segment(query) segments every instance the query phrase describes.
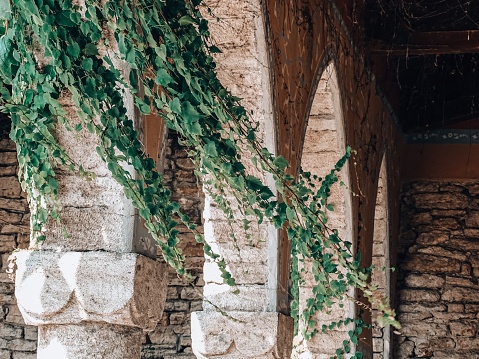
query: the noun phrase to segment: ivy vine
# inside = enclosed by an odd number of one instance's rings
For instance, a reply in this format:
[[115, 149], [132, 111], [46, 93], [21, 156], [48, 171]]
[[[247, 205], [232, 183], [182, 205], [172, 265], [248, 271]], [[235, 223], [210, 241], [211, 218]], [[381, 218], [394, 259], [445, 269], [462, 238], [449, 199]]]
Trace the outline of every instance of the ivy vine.
[[[365, 324], [359, 319], [349, 318], [319, 328], [313, 318], [318, 311], [326, 310], [345, 298], [350, 287], [359, 288], [381, 312], [380, 324], [400, 327], [386, 301], [368, 281], [371, 269], [361, 268], [358, 256], [354, 257], [352, 243], [341, 240], [337, 230], [327, 228], [327, 212], [333, 210], [328, 202], [332, 186], [338, 182], [338, 174], [351, 154], [350, 148], [323, 180], [303, 171], [297, 179], [287, 173], [288, 162], [281, 156], [274, 157], [259, 141], [256, 134], [258, 124], [252, 121], [239, 99], [231, 95], [218, 80], [212, 55], [220, 50], [210, 45], [208, 23], [198, 10], [201, 0], [138, 0], [74, 2], [70, 0], [0, 0], [0, 110], [12, 118], [11, 137], [17, 144], [21, 183], [28, 196], [32, 210], [31, 225], [33, 238], [39, 242], [45, 240], [44, 225], [50, 220], [62, 221], [56, 172], [67, 169], [85, 176], [93, 176], [72, 159], [54, 136], [56, 127], [63, 126], [70, 131], [88, 131], [98, 136], [100, 145], [96, 149], [117, 182], [123, 186], [125, 194], [138, 210], [147, 228], [158, 244], [166, 261], [181, 275], [189, 278], [184, 266], [184, 257], [178, 245], [177, 218], [194, 232], [196, 240], [204, 245], [204, 253], [217, 262], [226, 284], [234, 286], [236, 281], [227, 270], [225, 260], [213, 251], [177, 203], [172, 201], [153, 160], [147, 157], [132, 120], [127, 115], [123, 94], [132, 94], [137, 109], [143, 114], [155, 113], [164, 120], [168, 128], [177, 131], [183, 142], [193, 149], [190, 155], [211, 196], [230, 220], [234, 220], [233, 209], [244, 215], [246, 229], [253, 218], [260, 223], [266, 219], [286, 231], [291, 244], [293, 291], [292, 316], [308, 324], [303, 334], [306, 339], [317, 333], [355, 323], [356, 328], [349, 332], [350, 338], [336, 354], [339, 359], [352, 348]], [[306, 308], [299, 313], [299, 288], [302, 282], [301, 264], [304, 260], [311, 262], [315, 281], [311, 298], [306, 299]], [[248, 172], [242, 161], [245, 150], [251, 153], [250, 159], [259, 170], [271, 173], [275, 183], [275, 193], [261, 180]], [[65, 98], [76, 106], [80, 123], [72, 124], [65, 109]], [[129, 69], [126, 74], [119, 71], [117, 63], [126, 63]], [[135, 177], [125, 167], [126, 162], [135, 169]]]

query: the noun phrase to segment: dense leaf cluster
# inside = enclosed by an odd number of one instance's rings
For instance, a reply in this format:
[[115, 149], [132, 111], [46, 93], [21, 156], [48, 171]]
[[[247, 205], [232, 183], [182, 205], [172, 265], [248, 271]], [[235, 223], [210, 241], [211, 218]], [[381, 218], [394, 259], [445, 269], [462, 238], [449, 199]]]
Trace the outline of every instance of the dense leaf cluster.
[[[10, 114], [12, 121], [11, 138], [17, 143], [21, 181], [31, 203], [33, 237], [42, 242], [44, 224], [49, 220], [61, 221], [56, 172], [67, 169], [91, 177], [58, 143], [54, 135], [59, 125], [71, 131], [88, 131], [97, 135], [99, 140], [97, 151], [136, 208], [160, 247], [166, 261], [188, 279], [179, 243], [176, 217], [194, 231], [198, 242], [203, 243], [205, 253], [218, 263], [226, 284], [235, 285], [235, 280], [226, 269], [226, 262], [215, 253], [176, 203], [172, 201], [153, 160], [147, 157], [124, 104], [125, 94], [132, 94], [137, 109], [144, 114], [154, 112], [193, 149], [190, 154], [212, 197], [233, 223], [233, 207], [244, 215], [244, 225], [247, 230], [252, 219], [261, 222], [266, 219], [287, 232], [292, 247], [293, 315], [308, 324], [304, 334], [307, 338], [319, 331], [323, 332], [355, 322], [357, 329], [350, 331], [351, 341], [355, 343], [364, 323], [360, 320], [348, 319], [319, 328], [313, 318], [318, 311], [326, 311], [336, 303], [343, 301], [352, 286], [364, 290], [374, 300], [376, 290], [367, 283], [369, 271], [360, 267], [358, 258], [353, 258], [352, 244], [341, 239], [336, 231], [327, 227], [328, 196], [350, 154], [350, 149], [324, 179], [302, 172], [297, 180], [286, 173], [288, 162], [282, 156], [274, 157], [256, 138], [257, 126], [236, 98], [223, 87], [216, 76], [212, 54], [220, 50], [208, 44], [208, 24], [197, 8], [200, 0], [143, 0], [105, 1], [87, 0], [77, 3], [67, 0], [0, 0], [0, 111]], [[316, 283], [303, 311], [299, 313], [299, 289], [303, 282], [304, 263], [311, 265]], [[247, 171], [243, 162], [245, 151], [258, 170], [271, 173], [275, 183], [274, 191], [260, 179]], [[65, 101], [72, 101], [81, 122], [72, 124], [65, 108]], [[382, 313], [387, 322], [394, 322], [393, 312], [385, 306]], [[351, 349], [350, 342], [346, 341], [343, 348], [337, 351], [338, 358]], [[125, 162], [135, 168], [135, 177], [125, 167]]]

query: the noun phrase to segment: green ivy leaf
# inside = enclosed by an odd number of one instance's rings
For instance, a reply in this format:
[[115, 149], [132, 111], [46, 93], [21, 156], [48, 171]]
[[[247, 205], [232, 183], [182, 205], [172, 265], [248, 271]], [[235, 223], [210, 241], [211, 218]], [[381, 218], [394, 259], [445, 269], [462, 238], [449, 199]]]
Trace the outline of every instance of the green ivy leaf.
[[99, 54], [96, 45], [92, 43], [87, 43], [84, 48], [83, 51], [86, 56], [94, 56]]
[[12, 18], [11, 15], [11, 11], [10, 0], [0, 0], [0, 20], [9, 20]]
[[280, 155], [281, 156], [277, 156], [273, 162], [273, 163], [277, 168], [282, 169], [286, 168], [288, 166], [288, 162], [287, 161], [284, 157]]
[[190, 15], [183, 15], [179, 20], [180, 27], [181, 26], [185, 26], [190, 25], [194, 23], [196, 23]]

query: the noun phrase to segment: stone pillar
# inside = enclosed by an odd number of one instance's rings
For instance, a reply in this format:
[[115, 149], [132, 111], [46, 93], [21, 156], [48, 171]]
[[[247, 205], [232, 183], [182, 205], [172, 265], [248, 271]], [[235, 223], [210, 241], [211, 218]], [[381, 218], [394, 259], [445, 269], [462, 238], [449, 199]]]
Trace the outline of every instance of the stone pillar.
[[[293, 321], [291, 317], [277, 312], [278, 304], [278, 235], [273, 226], [266, 223], [251, 226], [247, 236], [242, 227], [243, 219], [238, 213], [232, 228], [210, 197], [206, 195], [204, 218], [205, 239], [215, 251], [224, 257], [228, 265], [228, 269], [236, 280], [236, 288], [224, 284], [216, 265], [205, 258], [204, 273], [205, 281], [203, 311], [192, 313], [192, 347], [197, 358], [239, 359], [290, 358], [292, 349]], [[217, 55], [218, 75], [222, 83], [236, 95], [243, 99], [242, 103], [248, 110], [252, 110], [254, 119], [260, 123], [258, 135], [271, 152], [275, 150], [275, 133], [272, 114], [269, 66], [261, 4], [259, 0], [224, 1], [212, 0], [207, 2], [221, 22], [210, 21], [212, 40], [224, 53]], [[248, 171], [268, 181], [267, 176], [251, 166]], [[235, 243], [228, 234], [234, 230]]]
[[[51, 220], [41, 229], [47, 238], [39, 245], [32, 240], [29, 251], [18, 251], [13, 256], [16, 266], [16, 294], [18, 305], [26, 324], [39, 326], [38, 359], [139, 359], [144, 330], [153, 330], [161, 317], [166, 297], [166, 271], [163, 264], [156, 262], [156, 249], [151, 238], [142, 234], [135, 236], [135, 226], [140, 225], [134, 207], [97, 153], [98, 137], [85, 130], [75, 133], [58, 124], [55, 137], [69, 155], [88, 172], [94, 174], [93, 178], [88, 179], [71, 172], [58, 170], [59, 198], [62, 205], [61, 223]], [[80, 121], [76, 114], [77, 110], [68, 95], [59, 99], [69, 118], [72, 129]], [[124, 98], [129, 118], [135, 119], [132, 96]], [[129, 73], [125, 65], [120, 63], [117, 67], [125, 74]], [[33, 214], [36, 209], [34, 205], [30, 207]]]
[[166, 295], [164, 269], [155, 261], [142, 255], [131, 253], [25, 251], [21, 251], [15, 254], [17, 268], [16, 275], [16, 294], [18, 305], [26, 324], [39, 326], [39, 333], [37, 357], [41, 359], [122, 358], [127, 359], [140, 358], [140, 349], [144, 329], [153, 330], [161, 316]]
[[[36, 243], [30, 243], [33, 250], [19, 251], [12, 256], [16, 266], [16, 294], [18, 305], [26, 324], [39, 326], [38, 358], [73, 359], [91, 358], [112, 359], [139, 359], [143, 330], [153, 330], [161, 317], [166, 296], [166, 272], [163, 264], [155, 261], [155, 253], [151, 251], [151, 244], [145, 245], [145, 238], [134, 238], [135, 212], [130, 201], [124, 196], [122, 188], [114, 180], [95, 150], [97, 140], [94, 135], [82, 132], [77, 136], [67, 131], [58, 130], [58, 138], [72, 158], [77, 158], [86, 170], [96, 174], [96, 178], [90, 180], [68, 173], [58, 175], [60, 192], [59, 197], [63, 206], [61, 225], [51, 220], [45, 226], [46, 239], [38, 250]], [[67, 110], [74, 113], [74, 108], [66, 106]]]

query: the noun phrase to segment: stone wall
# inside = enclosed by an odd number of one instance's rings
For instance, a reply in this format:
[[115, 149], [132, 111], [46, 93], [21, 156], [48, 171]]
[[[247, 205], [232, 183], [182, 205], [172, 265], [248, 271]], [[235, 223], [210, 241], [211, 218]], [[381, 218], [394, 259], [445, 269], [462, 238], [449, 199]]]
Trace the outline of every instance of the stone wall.
[[[170, 270], [170, 279], [168, 287], [167, 301], [162, 319], [155, 330], [147, 336], [143, 350], [142, 359], [195, 358], [191, 351], [190, 320], [190, 312], [202, 310], [202, 299], [200, 293], [179, 278], [174, 270]], [[204, 197], [201, 185], [197, 180], [194, 174], [194, 165], [187, 157], [187, 150], [179, 144], [177, 135], [170, 131], [166, 150], [164, 174], [164, 180], [170, 186], [172, 193], [172, 199], [180, 203], [181, 207], [194, 223], [202, 230], [202, 212], [204, 204]], [[181, 246], [187, 259], [187, 267], [193, 275], [197, 277], [196, 283], [201, 293], [203, 281], [202, 275], [204, 260], [202, 246], [198, 244], [191, 233], [185, 227], [180, 227], [182, 244]], [[161, 253], [158, 254], [161, 259]]]
[[449, 359], [479, 358], [479, 324], [477, 320], [479, 313], [479, 243], [477, 239], [479, 234], [479, 182], [414, 182], [404, 185], [402, 192], [402, 214], [398, 255], [398, 318], [403, 326], [401, 337], [397, 336], [397, 358], [420, 358]]
[[[15, 144], [8, 139], [8, 123], [6, 119], [0, 119], [0, 252], [2, 269], [0, 273], [0, 305], [2, 309], [0, 323], [0, 359], [34, 359], [37, 342], [37, 327], [25, 326], [14, 297], [14, 285], [6, 273], [7, 259], [14, 248], [27, 248], [29, 243], [29, 224], [28, 205], [17, 178], [18, 164], [16, 158]], [[170, 278], [167, 301], [163, 317], [155, 330], [145, 337], [142, 355], [143, 359], [195, 358], [191, 351], [190, 322], [190, 312], [201, 310], [202, 302], [200, 294], [179, 278], [174, 271], [170, 271]], [[193, 171], [193, 166], [184, 148], [179, 145], [176, 134], [172, 133], [169, 137], [164, 170], [165, 180], [171, 189], [173, 199], [179, 202], [193, 221], [201, 226], [202, 222], [203, 197], [201, 186], [197, 181]], [[187, 258], [187, 266], [197, 278], [197, 285], [201, 292], [202, 284], [202, 268], [204, 263], [202, 248], [185, 228], [181, 228], [184, 254]]]
[[14, 248], [27, 248], [29, 243], [29, 214], [28, 205], [17, 178], [18, 165], [16, 157], [15, 143], [8, 139], [9, 121], [0, 116], [0, 249], [1, 261], [0, 284], [0, 305], [1, 309], [0, 320], [0, 359], [32, 359], [36, 358], [35, 352], [36, 348], [37, 328], [25, 325], [22, 317], [16, 305], [14, 294], [14, 284], [9, 278], [6, 272], [7, 266], [7, 259]]

